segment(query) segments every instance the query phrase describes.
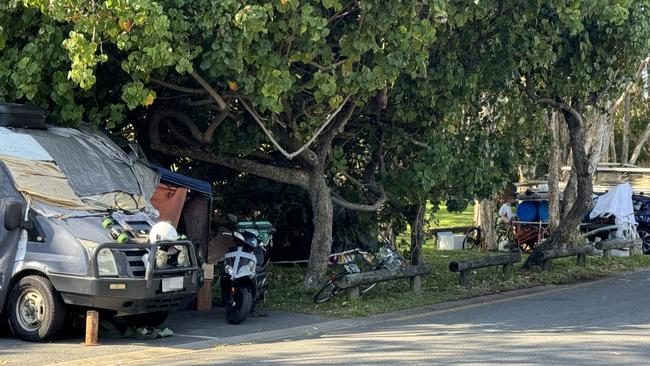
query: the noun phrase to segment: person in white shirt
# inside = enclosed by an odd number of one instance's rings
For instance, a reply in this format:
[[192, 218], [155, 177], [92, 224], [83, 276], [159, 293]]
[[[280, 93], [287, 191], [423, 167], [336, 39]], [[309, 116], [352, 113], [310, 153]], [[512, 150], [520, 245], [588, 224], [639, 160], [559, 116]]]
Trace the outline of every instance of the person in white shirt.
[[514, 203], [514, 198], [512, 197], [507, 197], [506, 199], [505, 197], [505, 201], [503, 204], [500, 208], [498, 213], [499, 215], [499, 221], [502, 223], [510, 223], [510, 220], [511, 222], [513, 216], [512, 203]]

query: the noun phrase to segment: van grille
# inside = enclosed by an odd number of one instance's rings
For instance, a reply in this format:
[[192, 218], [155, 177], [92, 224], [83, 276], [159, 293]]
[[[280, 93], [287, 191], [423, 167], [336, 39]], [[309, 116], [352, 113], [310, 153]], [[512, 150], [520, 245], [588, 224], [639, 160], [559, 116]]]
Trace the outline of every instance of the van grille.
[[145, 276], [146, 270], [142, 257], [142, 256], [148, 252], [145, 250], [122, 250], [122, 253], [126, 256], [127, 270], [129, 277], [133, 277], [137, 278]]

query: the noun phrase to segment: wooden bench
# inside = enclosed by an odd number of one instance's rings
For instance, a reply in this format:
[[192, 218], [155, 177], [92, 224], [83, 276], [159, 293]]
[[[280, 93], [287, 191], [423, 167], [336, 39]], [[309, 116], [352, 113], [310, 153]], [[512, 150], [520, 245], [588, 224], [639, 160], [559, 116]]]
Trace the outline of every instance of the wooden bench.
[[639, 238], [634, 239], [619, 239], [607, 240], [601, 241], [596, 243], [596, 248], [603, 251], [603, 258], [611, 258], [611, 249], [623, 249], [630, 248], [630, 255], [634, 255], [638, 254], [638, 247], [642, 244], [642, 240]]
[[[431, 265], [427, 264], [423, 264], [419, 265], [408, 265], [391, 272], [387, 269], [382, 269], [358, 273], [350, 274], [342, 277], [336, 281], [336, 286], [346, 290], [350, 299], [355, 299], [360, 297], [360, 291], [359, 286], [407, 278], [413, 278], [429, 274], [433, 271]], [[412, 290], [414, 290], [412, 285]]]
[[467, 285], [471, 279], [472, 270], [482, 268], [494, 266], [503, 265], [503, 272], [505, 276], [510, 276], [512, 273], [513, 264], [521, 260], [521, 254], [517, 253], [512, 253], [508, 254], [502, 254], [461, 261], [454, 261], [449, 263], [449, 270], [452, 272], [460, 272], [459, 280], [459, 284], [463, 286]]
[[548, 250], [541, 251], [539, 255], [541, 257], [542, 269], [547, 271], [552, 269], [552, 260], [554, 259], [567, 257], [576, 256], [576, 264], [579, 266], [585, 266], [587, 259], [587, 254], [591, 254], [594, 250], [594, 247], [590, 245], [583, 245], [578, 247], [566, 248], [556, 248]]

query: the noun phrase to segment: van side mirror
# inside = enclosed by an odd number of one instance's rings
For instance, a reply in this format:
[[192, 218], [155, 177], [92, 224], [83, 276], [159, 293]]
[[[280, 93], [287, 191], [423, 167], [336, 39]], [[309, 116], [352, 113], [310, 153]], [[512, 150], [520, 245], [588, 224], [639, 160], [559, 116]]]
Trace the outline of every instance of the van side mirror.
[[23, 221], [24, 208], [22, 203], [15, 201], [10, 201], [5, 204], [4, 221], [5, 230], [12, 231], [21, 227], [22, 219]]

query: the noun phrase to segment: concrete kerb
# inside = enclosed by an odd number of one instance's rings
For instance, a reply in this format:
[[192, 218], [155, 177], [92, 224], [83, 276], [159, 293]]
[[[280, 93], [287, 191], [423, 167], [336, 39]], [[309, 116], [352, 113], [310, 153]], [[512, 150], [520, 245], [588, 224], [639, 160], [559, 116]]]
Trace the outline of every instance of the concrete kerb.
[[294, 338], [304, 336], [311, 336], [328, 332], [359, 327], [372, 324], [413, 319], [466, 309], [483, 305], [496, 303], [553, 293], [579, 287], [583, 287], [606, 281], [613, 281], [632, 273], [639, 272], [650, 272], [650, 267], [636, 270], [635, 272], [624, 272], [601, 279], [570, 284], [560, 285], [547, 285], [539, 286], [453, 301], [446, 302], [369, 316], [364, 318], [354, 318], [340, 319], [296, 327], [222, 338], [213, 337], [208, 340], [180, 344], [176, 346], [160, 347], [154, 347], [150, 349], [125, 353], [118, 355], [112, 355], [80, 359], [56, 364], [68, 366], [86, 366], [90, 363], [96, 366], [134, 363], [149, 360], [178, 356], [185, 354], [211, 351], [220, 346], [228, 346], [275, 341], [276, 340]]

